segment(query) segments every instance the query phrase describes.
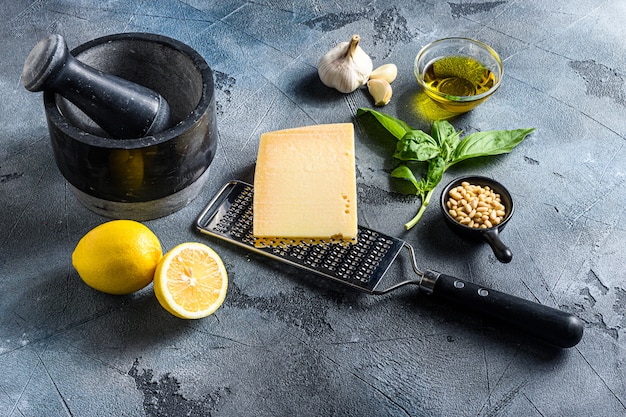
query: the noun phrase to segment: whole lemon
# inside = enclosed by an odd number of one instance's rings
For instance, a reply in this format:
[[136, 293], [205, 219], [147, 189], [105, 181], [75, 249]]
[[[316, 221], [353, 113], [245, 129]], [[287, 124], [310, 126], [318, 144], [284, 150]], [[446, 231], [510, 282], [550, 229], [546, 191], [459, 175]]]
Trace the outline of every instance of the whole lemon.
[[130, 220], [113, 220], [96, 227], [83, 236], [77, 245], [72, 255], [72, 263], [81, 278], [86, 284], [95, 289], [106, 293], [119, 295], [131, 293], [145, 287], [153, 280], [155, 269], [162, 256], [162, 248], [157, 236], [146, 226], [141, 223]]

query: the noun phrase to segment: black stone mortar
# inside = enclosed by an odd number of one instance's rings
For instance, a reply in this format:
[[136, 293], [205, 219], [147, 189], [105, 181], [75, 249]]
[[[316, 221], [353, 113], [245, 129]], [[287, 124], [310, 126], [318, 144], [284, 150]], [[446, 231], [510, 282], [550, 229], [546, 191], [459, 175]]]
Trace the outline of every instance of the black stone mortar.
[[82, 204], [91, 210], [106, 217], [145, 220], [161, 217], [181, 209], [196, 197], [209, 177], [209, 167], [216, 153], [218, 138], [213, 73], [207, 63], [195, 50], [179, 41], [164, 36], [144, 33], [122, 33], [95, 39], [72, 49], [71, 54], [84, 63], [97, 69], [145, 86], [161, 94], [169, 103], [173, 122], [172, 127], [150, 136], [120, 140], [111, 138], [78, 108], [61, 96], [51, 91], [44, 92], [44, 106], [54, 155], [58, 168], [71, 186], [73, 193]]

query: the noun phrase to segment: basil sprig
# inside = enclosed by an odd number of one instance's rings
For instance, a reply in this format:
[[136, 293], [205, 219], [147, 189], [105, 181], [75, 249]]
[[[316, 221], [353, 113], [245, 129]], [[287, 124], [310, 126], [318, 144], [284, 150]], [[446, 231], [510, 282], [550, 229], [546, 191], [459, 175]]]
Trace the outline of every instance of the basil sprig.
[[531, 128], [512, 130], [497, 130], [473, 133], [461, 138], [462, 131], [457, 131], [447, 120], [438, 120], [433, 123], [430, 135], [418, 129], [414, 129], [403, 121], [383, 113], [367, 108], [358, 108], [357, 117], [367, 114], [372, 115], [378, 122], [385, 129], [398, 140], [393, 157], [403, 162], [416, 161], [425, 162], [429, 165], [426, 172], [418, 181], [410, 167], [402, 163], [390, 173], [392, 177], [408, 181], [415, 187], [415, 194], [420, 196], [422, 203], [416, 215], [404, 226], [408, 230], [417, 224], [428, 206], [434, 190], [441, 180], [445, 171], [456, 163], [472, 158], [502, 154], [511, 152], [523, 139], [535, 129]]

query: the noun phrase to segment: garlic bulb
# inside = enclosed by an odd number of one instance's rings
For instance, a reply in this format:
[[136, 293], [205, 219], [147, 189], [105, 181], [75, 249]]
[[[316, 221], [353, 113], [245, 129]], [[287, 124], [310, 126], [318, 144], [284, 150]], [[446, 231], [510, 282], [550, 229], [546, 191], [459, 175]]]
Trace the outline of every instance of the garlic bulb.
[[322, 56], [318, 64], [318, 73], [321, 80], [328, 87], [334, 88], [343, 93], [349, 93], [366, 84], [373, 69], [373, 64], [371, 59], [362, 49], [359, 45], [360, 36], [355, 34], [352, 37], [350, 42], [342, 42]]

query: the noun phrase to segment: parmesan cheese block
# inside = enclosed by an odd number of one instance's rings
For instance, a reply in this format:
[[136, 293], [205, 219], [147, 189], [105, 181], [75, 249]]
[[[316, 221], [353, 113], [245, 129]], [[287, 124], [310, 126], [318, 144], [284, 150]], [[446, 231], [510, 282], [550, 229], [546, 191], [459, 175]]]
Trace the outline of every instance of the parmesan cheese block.
[[350, 123], [342, 123], [301, 127], [261, 134], [254, 180], [253, 215], [253, 232], [257, 246], [279, 246], [303, 243], [318, 243], [355, 242], [358, 228], [354, 139], [354, 126]]

